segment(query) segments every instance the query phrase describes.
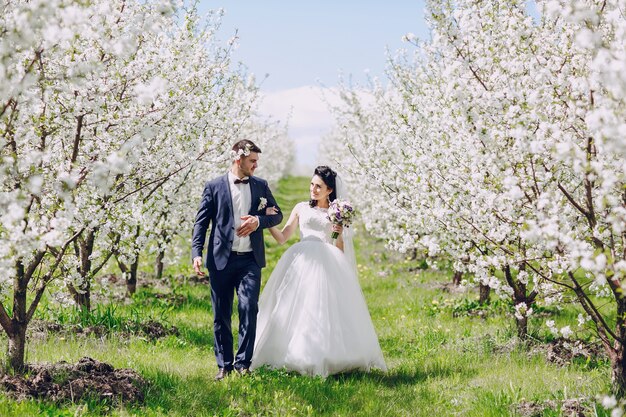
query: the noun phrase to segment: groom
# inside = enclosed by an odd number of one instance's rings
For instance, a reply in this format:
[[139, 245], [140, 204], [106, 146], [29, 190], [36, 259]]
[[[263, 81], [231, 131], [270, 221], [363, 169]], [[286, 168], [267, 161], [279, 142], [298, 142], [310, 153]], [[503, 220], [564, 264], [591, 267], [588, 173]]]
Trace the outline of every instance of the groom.
[[[283, 217], [281, 213], [265, 216], [265, 208], [278, 206], [265, 180], [252, 176], [256, 168], [261, 150], [251, 140], [241, 140], [232, 146], [233, 161], [230, 170], [227, 174], [207, 182], [196, 218], [193, 232], [192, 245], [193, 266], [196, 274], [202, 275], [202, 252], [209, 223], [211, 227], [206, 260], [210, 281], [212, 302], [214, 313], [214, 347], [219, 372], [214, 379], [221, 380], [235, 369], [241, 374], [248, 374], [255, 341], [259, 295], [261, 284], [261, 268], [265, 267], [263, 229], [278, 225]], [[231, 322], [234, 294], [235, 290], [238, 297], [239, 330], [237, 354], [233, 357], [233, 341]]]

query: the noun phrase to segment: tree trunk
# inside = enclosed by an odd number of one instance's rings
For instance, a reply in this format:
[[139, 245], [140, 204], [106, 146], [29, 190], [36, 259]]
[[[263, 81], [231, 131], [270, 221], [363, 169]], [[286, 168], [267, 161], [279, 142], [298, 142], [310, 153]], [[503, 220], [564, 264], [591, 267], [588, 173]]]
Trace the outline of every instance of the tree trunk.
[[13, 317], [10, 328], [7, 354], [10, 368], [15, 371], [20, 372], [24, 370], [24, 364], [26, 336], [26, 330], [28, 322], [26, 313], [27, 309], [27, 286], [28, 282], [25, 276], [23, 266], [20, 260], [18, 270], [18, 275], [14, 281], [13, 306]]
[[139, 262], [139, 255], [137, 254], [134, 261], [131, 265], [130, 269], [130, 273], [127, 277], [127, 291], [129, 295], [135, 294], [137, 286], [137, 273]]
[[9, 368], [17, 372], [23, 372], [25, 368], [25, 355], [26, 335], [27, 323], [19, 323], [13, 319], [13, 330], [8, 339], [8, 348], [7, 355]]
[[[622, 399], [626, 397], [626, 358], [624, 345], [617, 339], [613, 344], [613, 348], [611, 354], [609, 355], [611, 363], [611, 374], [612, 392], [618, 399]], [[621, 297], [616, 300], [617, 302], [616, 335], [623, 340], [626, 335], [626, 299]]]
[[485, 285], [481, 283], [480, 285], [479, 283], [479, 303], [482, 304], [488, 304], [490, 300], [490, 292], [491, 288], [487, 285]]
[[614, 357], [616, 358], [611, 358], [611, 374], [612, 392], [617, 398], [621, 399], [626, 396], [626, 363], [624, 359], [624, 350], [621, 346], [616, 348], [619, 349], [619, 353]]
[[130, 278], [126, 280], [127, 292], [127, 296], [131, 296], [135, 294], [136, 292], [137, 285], [137, 281], [136, 278]]
[[518, 337], [521, 340], [527, 340], [528, 336], [528, 317], [525, 316], [520, 319], [519, 317], [516, 317], [516, 321]]
[[84, 293], [76, 292], [72, 292], [73, 298], [75, 302], [82, 310], [87, 311], [91, 311], [90, 292], [90, 286], [88, 285], [85, 287], [82, 286], [80, 287], [86, 291]]
[[90, 311], [91, 307], [90, 300], [90, 287], [92, 275], [92, 265], [91, 256], [93, 253], [95, 238], [98, 229], [92, 229], [87, 232], [86, 238], [79, 237], [75, 243], [75, 252], [80, 261], [80, 265], [78, 269], [82, 280], [78, 286], [76, 287], [71, 284], [68, 284], [68, 288], [76, 304], [83, 310]]
[[162, 278], [164, 266], [163, 260], [164, 260], [165, 251], [163, 249], [159, 249], [157, 256], [155, 265], [156, 279], [159, 280]]
[[452, 281], [453, 285], [458, 286], [460, 285], [463, 274], [463, 272], [459, 271], [455, 271], [453, 277]]
[[26, 338], [26, 331], [28, 323], [27, 316], [27, 288], [28, 282], [23, 264], [18, 260], [17, 276], [14, 280], [13, 299], [13, 316], [7, 329], [8, 343], [8, 348], [7, 355], [9, 368], [17, 372], [22, 372], [24, 369], [24, 362]]
[[[513, 276], [510, 266], [506, 265], [503, 269], [503, 271], [506, 281], [513, 291], [512, 298], [513, 305], [517, 307], [521, 305], [526, 306], [522, 309], [521, 307], [516, 313], [516, 321], [518, 336], [521, 340], [526, 340], [528, 337], [528, 312], [537, 295], [536, 289], [529, 293], [526, 284]], [[520, 272], [525, 270], [525, 264], [520, 265]], [[524, 316], [521, 319], [517, 314]]]
[[139, 255], [137, 255], [130, 267], [122, 262], [116, 257], [118, 265], [125, 277], [127, 290], [127, 296], [131, 296], [136, 293], [137, 283], [137, 274], [139, 262]]

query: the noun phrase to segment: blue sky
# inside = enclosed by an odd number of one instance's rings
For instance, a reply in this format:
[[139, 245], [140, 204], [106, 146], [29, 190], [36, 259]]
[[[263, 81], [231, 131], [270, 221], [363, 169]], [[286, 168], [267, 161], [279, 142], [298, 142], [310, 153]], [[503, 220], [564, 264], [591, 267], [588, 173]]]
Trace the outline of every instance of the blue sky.
[[317, 146], [322, 135], [331, 128], [331, 118], [321, 97], [323, 89], [338, 85], [340, 72], [351, 78], [354, 85], [363, 85], [366, 81], [366, 69], [371, 76], [383, 77], [386, 64], [386, 47], [393, 51], [408, 46], [401, 41], [402, 36], [410, 32], [422, 38], [428, 37], [424, 17], [424, 1], [323, 0], [304, 2], [296, 1], [200, 0], [200, 10], [222, 8], [226, 11], [220, 37], [226, 41], [238, 30], [239, 46], [234, 55], [235, 60], [244, 62], [257, 79], [265, 96], [261, 109], [263, 114], [283, 121], [291, 112], [290, 135], [296, 143], [296, 162], [306, 171], [316, 164]]
[[339, 69], [353, 76], [355, 81], [361, 82], [365, 80], [364, 71], [369, 68], [374, 75], [382, 75], [385, 65], [385, 50], [387, 46], [394, 50], [402, 47], [401, 37], [408, 32], [421, 36], [426, 36], [423, 1], [359, 1], [323, 0], [304, 2], [295, 1], [201, 0], [201, 10], [220, 7], [226, 10], [221, 33], [226, 40], [238, 29], [240, 38], [240, 45], [234, 57], [246, 63], [252, 72], [261, 80], [266, 73], [270, 75], [262, 84], [264, 90], [273, 91], [310, 85], [319, 85], [318, 80], [327, 86], [337, 85]]

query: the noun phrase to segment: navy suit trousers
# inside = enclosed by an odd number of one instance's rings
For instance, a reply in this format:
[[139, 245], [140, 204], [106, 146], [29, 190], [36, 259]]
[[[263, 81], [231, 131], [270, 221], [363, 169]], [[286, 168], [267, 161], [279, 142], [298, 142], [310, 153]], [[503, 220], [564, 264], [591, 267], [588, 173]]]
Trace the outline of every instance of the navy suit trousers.
[[[218, 367], [228, 370], [246, 368], [250, 366], [255, 342], [259, 296], [261, 285], [261, 269], [255, 260], [253, 253], [251, 252], [241, 255], [231, 252], [226, 267], [222, 270], [209, 270], [212, 302], [214, 313], [214, 347]], [[231, 327], [234, 293], [237, 292], [239, 322], [238, 345], [237, 353], [233, 357], [233, 337]]]

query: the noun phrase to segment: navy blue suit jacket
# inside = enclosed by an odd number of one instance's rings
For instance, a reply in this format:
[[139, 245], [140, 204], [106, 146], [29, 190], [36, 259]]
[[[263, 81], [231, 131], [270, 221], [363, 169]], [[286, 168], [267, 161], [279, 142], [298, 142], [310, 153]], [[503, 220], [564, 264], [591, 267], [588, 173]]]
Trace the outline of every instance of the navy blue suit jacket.
[[[209, 270], [224, 270], [231, 252], [235, 233], [234, 214], [230, 189], [228, 181], [228, 173], [206, 183], [199, 209], [196, 216], [192, 240], [192, 259], [202, 255], [203, 248], [206, 238], [206, 233], [211, 223], [211, 229], [207, 250], [206, 265]], [[283, 218], [280, 208], [277, 215], [265, 216], [265, 208], [258, 210], [262, 197], [267, 201], [266, 207], [278, 207], [266, 181], [256, 177], [250, 177], [249, 182], [251, 197], [251, 208], [249, 214], [258, 216], [260, 225], [256, 230], [250, 234], [250, 240], [255, 260], [261, 268], [265, 267], [265, 257], [263, 229], [279, 225]]]

